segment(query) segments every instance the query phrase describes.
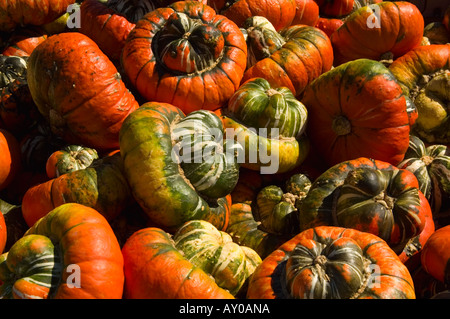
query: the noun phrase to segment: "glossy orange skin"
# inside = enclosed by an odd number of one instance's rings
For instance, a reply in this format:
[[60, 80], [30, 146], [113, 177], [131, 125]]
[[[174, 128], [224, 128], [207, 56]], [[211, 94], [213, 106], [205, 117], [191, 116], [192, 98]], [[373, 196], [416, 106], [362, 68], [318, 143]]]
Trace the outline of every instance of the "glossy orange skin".
[[234, 298], [228, 291], [221, 288], [215, 283], [213, 279], [202, 270], [193, 266], [174, 246], [169, 234], [158, 228], [152, 227], [148, 227], [137, 231], [131, 235], [122, 248], [122, 252], [124, 259], [125, 285], [124, 292], [124, 298], [129, 299], [232, 299]]
[[403, 55], [413, 48], [419, 46], [423, 38], [424, 20], [422, 14], [416, 6], [406, 1], [396, 1], [392, 2], [384, 1], [376, 5], [375, 16], [379, 13], [379, 25], [375, 24], [372, 19], [372, 13], [362, 9], [356, 11], [348, 16], [344, 25], [335, 32], [331, 38], [335, 55], [334, 65], [336, 66], [346, 62], [360, 58], [366, 58], [379, 61], [386, 52], [392, 52], [394, 60]]
[[404, 92], [408, 94], [416, 85], [423, 75], [431, 74], [442, 69], [447, 69], [450, 65], [450, 44], [431, 44], [433, 45], [420, 46], [413, 49], [401, 57], [393, 61], [393, 63], [388, 67], [398, 80]]
[[119, 60], [126, 39], [130, 31], [134, 28], [135, 24], [130, 22], [123, 16], [108, 8], [105, 4], [95, 0], [86, 0], [81, 3], [80, 10], [81, 19], [79, 32], [80, 32], [88, 36], [96, 42], [104, 53], [112, 60]]
[[11, 31], [18, 26], [23, 25], [35, 25], [39, 26], [50, 22], [56, 19], [61, 15], [65, 13], [69, 5], [75, 3], [75, 0], [9, 0], [0, 2], [0, 31]]
[[327, 36], [331, 38], [332, 34], [340, 27], [344, 24], [344, 20], [337, 18], [330, 18], [320, 17], [315, 25], [315, 27], [319, 28], [327, 34]]
[[100, 150], [115, 149], [119, 146], [118, 136], [121, 125], [126, 116], [140, 106], [130, 91], [126, 87], [113, 63], [100, 49], [96, 43], [84, 34], [77, 32], [67, 32], [54, 35], [50, 37], [33, 51], [28, 60], [27, 79], [31, 94], [40, 112], [49, 122], [53, 132], [62, 137], [67, 143], [80, 144]]
[[421, 255], [421, 262], [424, 269], [428, 273], [441, 282], [446, 284], [450, 284], [450, 225], [446, 225], [438, 229], [431, 235], [423, 248]]
[[21, 156], [19, 142], [13, 134], [6, 130], [0, 128], [0, 190], [4, 189], [10, 184], [21, 169]]

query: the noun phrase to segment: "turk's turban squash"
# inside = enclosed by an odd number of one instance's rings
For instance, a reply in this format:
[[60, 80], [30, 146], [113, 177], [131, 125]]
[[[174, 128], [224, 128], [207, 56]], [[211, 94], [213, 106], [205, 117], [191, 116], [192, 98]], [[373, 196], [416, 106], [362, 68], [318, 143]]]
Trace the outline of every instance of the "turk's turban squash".
[[80, 32], [86, 35], [96, 42], [102, 51], [112, 60], [119, 60], [126, 39], [130, 31], [134, 28], [135, 24], [127, 20], [127, 18], [105, 5], [106, 4], [96, 0], [86, 0], [81, 3], [80, 10], [80, 14], [81, 18], [79, 32]]
[[138, 230], [129, 237], [122, 249], [124, 260], [124, 270], [125, 276], [124, 299], [161, 299], [165, 298], [172, 299], [234, 299], [233, 295], [225, 289], [221, 288], [209, 274], [189, 261], [180, 250], [176, 248], [171, 235], [159, 228], [151, 227]]
[[261, 0], [236, 0], [232, 1], [216, 0], [208, 0], [208, 4], [214, 8], [218, 13], [227, 17], [236, 23], [240, 27], [242, 27], [246, 19], [255, 16], [263, 16], [274, 26], [277, 31], [295, 24], [314, 25], [319, 17], [319, 7], [315, 0], [281, 0], [277, 1]]
[[123, 258], [119, 244], [113, 231], [106, 219], [94, 209], [75, 203], [69, 203], [56, 208], [37, 222], [25, 233], [23, 237], [16, 241], [9, 250], [0, 257], [0, 294], [1, 298], [40, 299], [122, 299], [124, 281]]
[[381, 62], [365, 59], [358, 59], [341, 65], [323, 74], [315, 80], [306, 88], [302, 101], [308, 110], [308, 121], [307, 132], [312, 144], [317, 146], [315, 151], [329, 166], [359, 157], [365, 157], [377, 159], [396, 165], [402, 161], [409, 145], [410, 119], [407, 101], [398, 82], [394, 76]]
[[320, 75], [325, 72], [331, 69], [333, 62], [333, 50], [330, 39], [323, 31], [313, 26], [303, 25], [292, 25], [278, 32], [266, 18], [257, 15], [246, 20], [244, 26], [244, 31], [248, 34], [247, 41], [248, 52], [252, 56], [243, 77], [242, 81], [248, 81], [250, 78], [259, 77], [265, 78], [273, 87], [286, 87], [291, 90], [295, 97], [299, 97], [307, 85]]
[[417, 136], [411, 135], [410, 140], [410, 144], [404, 159], [397, 167], [409, 170], [415, 175], [418, 180], [420, 189], [429, 201], [436, 218], [442, 207], [446, 207], [450, 199], [450, 181], [448, 177], [450, 174], [450, 151], [446, 145], [435, 144], [427, 145]]
[[120, 131], [120, 153], [123, 159], [125, 175], [130, 185], [134, 197], [153, 222], [159, 227], [169, 231], [176, 229], [186, 221], [196, 219], [207, 220], [220, 230], [225, 229], [228, 223], [231, 193], [239, 178], [239, 165], [236, 152], [241, 146], [232, 140], [223, 139], [224, 130], [221, 120], [215, 113], [205, 110], [199, 110], [186, 115], [178, 108], [168, 103], [147, 102], [127, 117]]
[[429, 219], [432, 215], [428, 201], [419, 189], [417, 178], [409, 171], [395, 167], [386, 162], [365, 158], [358, 158], [337, 164], [327, 170], [315, 180], [306, 196], [299, 205], [300, 230], [304, 230], [313, 227], [329, 225], [356, 229], [373, 234], [383, 239], [396, 253], [400, 254], [411, 239], [423, 235], [424, 229], [428, 232], [428, 226], [434, 226], [433, 221]]
[[136, 27], [131, 31], [124, 46], [121, 60], [125, 71], [130, 81], [142, 96], [148, 100], [169, 103], [179, 108], [186, 114], [196, 110], [203, 109], [214, 110], [222, 107], [239, 86], [246, 66], [247, 48], [244, 36], [235, 23], [223, 16], [219, 15], [209, 6], [197, 1], [180, 1], [163, 8], [159, 8], [147, 14], [136, 23]]
[[407, 268], [387, 244], [377, 236], [353, 229], [329, 226], [324, 226], [307, 229], [283, 244], [263, 260], [252, 275], [247, 292], [247, 298], [252, 299], [345, 299], [415, 299], [415, 294], [413, 281]]
[[289, 171], [303, 162], [309, 150], [309, 142], [304, 133], [307, 121], [307, 109], [292, 93], [287, 87], [272, 87], [265, 78], [252, 78], [242, 84], [229, 100], [221, 115], [222, 121], [227, 133], [227, 138], [234, 139], [241, 144], [244, 151], [240, 161], [242, 166], [254, 170], [259, 170], [265, 174], [284, 172]]

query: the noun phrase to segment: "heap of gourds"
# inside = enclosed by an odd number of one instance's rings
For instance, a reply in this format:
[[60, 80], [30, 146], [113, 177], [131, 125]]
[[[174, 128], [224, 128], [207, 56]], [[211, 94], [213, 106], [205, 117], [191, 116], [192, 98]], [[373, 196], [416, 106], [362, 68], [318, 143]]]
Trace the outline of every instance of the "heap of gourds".
[[397, 299], [436, 298], [450, 287], [450, 117], [450, 9], [430, 25], [416, 6], [407, 1], [321, 0], [150, 1], [106, 0], [11, 0], [0, 2], [0, 287], [0, 298], [128, 298], [230, 298]]

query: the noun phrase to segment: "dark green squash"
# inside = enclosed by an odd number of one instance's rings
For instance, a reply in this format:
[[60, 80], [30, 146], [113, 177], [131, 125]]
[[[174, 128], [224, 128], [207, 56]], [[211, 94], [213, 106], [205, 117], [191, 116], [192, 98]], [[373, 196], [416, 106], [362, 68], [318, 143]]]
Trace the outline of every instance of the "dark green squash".
[[414, 174], [418, 180], [420, 189], [429, 201], [434, 214], [438, 214], [443, 204], [448, 203], [450, 199], [450, 155], [446, 145], [437, 144], [427, 145], [417, 136], [411, 135], [408, 149], [403, 160], [397, 167], [408, 170]]
[[330, 168], [315, 180], [305, 199], [300, 204], [300, 226], [301, 230], [317, 226], [328, 225], [351, 228], [375, 234], [387, 242], [397, 253], [401, 252], [408, 241], [422, 232], [425, 226], [425, 215], [431, 215], [428, 201], [419, 189], [417, 178], [409, 171], [397, 168], [385, 162], [366, 158], [358, 158], [353, 160], [345, 161]]

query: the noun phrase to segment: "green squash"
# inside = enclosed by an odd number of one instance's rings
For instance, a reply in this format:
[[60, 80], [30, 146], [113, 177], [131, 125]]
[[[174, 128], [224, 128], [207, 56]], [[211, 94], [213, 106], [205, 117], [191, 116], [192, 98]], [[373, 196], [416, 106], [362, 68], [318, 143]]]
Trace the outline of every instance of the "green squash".
[[417, 136], [411, 135], [408, 149], [403, 160], [397, 167], [408, 170], [414, 174], [418, 180], [420, 189], [429, 201], [434, 214], [438, 214], [443, 204], [448, 203], [450, 199], [450, 155], [446, 145], [434, 144], [428, 146]]
[[219, 133], [223, 133], [222, 123], [215, 113], [203, 110], [192, 112], [187, 116], [178, 108], [168, 103], [148, 102], [127, 117], [120, 131], [119, 144], [127, 178], [135, 199], [153, 222], [167, 231], [173, 231], [187, 221], [196, 219], [207, 220], [220, 230], [225, 229], [228, 221], [231, 196], [228, 195], [236, 184], [239, 176], [239, 165], [237, 161], [236, 150], [239, 146], [231, 141], [224, 142]]
[[256, 268], [262, 261], [259, 255], [252, 249], [245, 246], [241, 246], [233, 241], [231, 236], [227, 233], [219, 230], [210, 223], [203, 220], [193, 220], [187, 222], [179, 228], [173, 237], [176, 248], [184, 253], [185, 258], [189, 260], [193, 265], [200, 268], [212, 276], [219, 287], [226, 289], [232, 294], [236, 295]]
[[307, 109], [293, 94], [287, 87], [273, 88], [265, 78], [252, 78], [242, 84], [229, 100], [227, 106], [222, 113], [222, 121], [227, 133], [227, 138], [237, 140], [242, 146], [244, 150], [244, 156], [240, 161], [242, 166], [254, 170], [259, 170], [263, 173], [279, 173], [289, 171], [298, 166], [304, 161], [309, 150], [309, 142], [304, 133], [308, 115]]

